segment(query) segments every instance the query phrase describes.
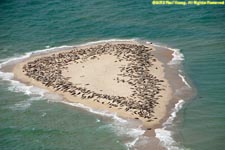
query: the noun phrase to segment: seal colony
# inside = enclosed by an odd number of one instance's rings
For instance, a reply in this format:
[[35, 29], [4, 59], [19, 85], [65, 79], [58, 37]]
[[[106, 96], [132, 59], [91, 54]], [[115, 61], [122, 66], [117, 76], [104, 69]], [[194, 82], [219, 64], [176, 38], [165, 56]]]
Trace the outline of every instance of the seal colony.
[[75, 47], [71, 50], [61, 51], [43, 55], [26, 60], [14, 67], [14, 72], [16, 78], [25, 82], [46, 88], [63, 95], [67, 95], [69, 101], [82, 103], [91, 107], [95, 104], [94, 109], [106, 109], [111, 112], [117, 112], [119, 116], [131, 118], [142, 121], [150, 128], [152, 124], [150, 122], [159, 122], [165, 114], [166, 105], [167, 105], [170, 98], [170, 89], [167, 80], [165, 79], [162, 65], [152, 53], [154, 49], [153, 45], [148, 46], [136, 43], [123, 42], [119, 43], [108, 42], [106, 43], [81, 47]]

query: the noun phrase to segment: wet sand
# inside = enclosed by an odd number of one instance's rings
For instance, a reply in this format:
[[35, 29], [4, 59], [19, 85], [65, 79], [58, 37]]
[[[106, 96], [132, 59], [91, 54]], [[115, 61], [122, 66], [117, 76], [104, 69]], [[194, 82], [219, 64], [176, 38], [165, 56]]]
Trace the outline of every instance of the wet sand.
[[33, 56], [15, 65], [13, 71], [16, 79], [28, 84], [47, 89], [52, 92], [62, 95], [67, 100], [71, 102], [81, 103], [94, 109], [101, 110], [105, 110], [114, 113], [123, 118], [141, 120], [145, 128], [149, 130], [160, 124], [167, 113], [167, 106], [170, 102], [172, 95], [172, 90], [166, 78], [165, 77], [163, 64], [151, 53], [157, 50], [151, 44], [143, 45], [137, 42], [110, 42], [79, 47], [74, 48], [74, 50], [68, 50], [44, 54]]

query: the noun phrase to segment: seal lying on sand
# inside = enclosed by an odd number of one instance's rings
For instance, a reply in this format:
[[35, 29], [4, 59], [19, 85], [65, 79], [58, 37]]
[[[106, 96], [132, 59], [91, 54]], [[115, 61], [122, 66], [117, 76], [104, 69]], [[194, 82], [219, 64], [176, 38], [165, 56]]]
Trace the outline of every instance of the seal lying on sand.
[[[120, 109], [125, 109], [125, 111], [129, 111], [139, 116], [140, 117], [148, 119], [149, 122], [156, 117], [153, 118], [154, 108], [158, 103], [157, 101], [161, 95], [159, 95], [161, 90], [164, 90], [160, 84], [165, 80], [160, 80], [155, 76], [151, 74], [151, 68], [155, 59], [151, 53], [152, 49], [143, 45], [129, 44], [112, 44], [106, 43], [106, 44], [94, 46], [89, 48], [74, 49], [69, 51], [59, 53], [44, 57], [38, 58], [33, 61], [29, 62], [23, 66], [23, 72], [25, 72], [25, 75], [38, 81], [45, 85], [45, 86], [54, 88], [57, 91], [67, 92], [74, 96], [79, 97], [83, 99], [88, 99], [104, 104], [100, 99], [106, 99], [111, 108], [114, 107], [120, 107]], [[67, 70], [70, 63], [82, 63], [90, 59], [93, 60], [97, 59], [103, 55], [111, 55], [117, 58], [116, 62], [120, 62], [124, 60], [128, 62], [127, 65], [120, 67], [120, 72], [115, 80], [119, 83], [124, 83], [129, 84], [132, 90], [132, 94], [129, 96], [112, 95], [108, 94], [103, 94], [97, 91], [88, 89], [89, 88], [77, 85], [69, 81], [69, 78], [62, 75], [62, 71]], [[87, 86], [90, 84], [85, 84]]]

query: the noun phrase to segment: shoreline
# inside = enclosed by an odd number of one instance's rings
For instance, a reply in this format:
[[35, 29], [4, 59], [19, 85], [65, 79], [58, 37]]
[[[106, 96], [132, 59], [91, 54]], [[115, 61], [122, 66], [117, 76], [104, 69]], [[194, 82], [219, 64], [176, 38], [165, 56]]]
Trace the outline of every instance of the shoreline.
[[[163, 74], [168, 81], [171, 87], [170, 99], [167, 102], [167, 104], [164, 103], [164, 112], [161, 118], [154, 122], [146, 123], [148, 124], [144, 124], [143, 123], [144, 127], [142, 127], [145, 131], [144, 136], [152, 137], [155, 140], [155, 129], [162, 128], [163, 124], [171, 114], [172, 109], [173, 109], [175, 104], [179, 101], [180, 97], [175, 95], [174, 92], [175, 91], [177, 87], [181, 87], [185, 86], [185, 85], [181, 79], [182, 78], [176, 78], [180, 76], [178, 76], [178, 72], [177, 68], [172, 68], [172, 70], [176, 70], [177, 71], [173, 71], [173, 75], [176, 75], [175, 80], [179, 79], [179, 83], [173, 83], [174, 79], [171, 78], [172, 74], [169, 76], [167, 75], [171, 73], [171, 69], [168, 64], [173, 58], [173, 53], [174, 53], [171, 49], [163, 47], [159, 48], [156, 45], [157, 49], [153, 51], [153, 55], [160, 61], [160, 65], [163, 65]], [[17, 67], [23, 63], [32, 60], [30, 59], [34, 59], [55, 53], [60, 53], [64, 51], [60, 49], [61, 50], [57, 50], [51, 51], [34, 53], [34, 55], [22, 60], [23, 61], [15, 66]], [[18, 80], [27, 85], [34, 85], [42, 89], [46, 89], [51, 93], [55, 93], [54, 89], [47, 88], [38, 82], [34, 84], [30, 81], [26, 79], [24, 80], [20, 78], [16, 78], [19, 76], [15, 74], [14, 79]], [[78, 45], [83, 48], [88, 47], [102, 43], [102, 44], [109, 41], [105, 41], [103, 42], [91, 42], [88, 44]], [[117, 113], [118, 116], [125, 119], [133, 118], [132, 116], [130, 117], [129, 115], [127, 116], [122, 113], [123, 115]], [[13, 67], [12, 63], [8, 69], [7, 67], [0, 68], [7, 72], [12, 71], [12, 65]], [[132, 43], [144, 45], [142, 43], [135, 41], [135, 43], [132, 39], [132, 41], [125, 41], [128, 43]], [[124, 41], [110, 41], [110, 43], [124, 43]], [[69, 99], [68, 95], [64, 98], [65, 102], [70, 102], [65, 99]], [[98, 108], [92, 106], [89, 108], [93, 108], [93, 109], [98, 111], [99, 109]], [[104, 109], [100, 109], [100, 110], [106, 110], [109, 108], [105, 107], [100, 107]], [[159, 146], [159, 141], [156, 141], [154, 144]], [[64, 93], [57, 92], [56, 94], [62, 95]], [[115, 111], [110, 111], [108, 112], [114, 114]], [[150, 127], [152, 129], [150, 130], [145, 130]], [[148, 46], [152, 46], [152, 44], [147, 44]], [[69, 46], [75, 48], [78, 46]], [[68, 48], [65, 52], [70, 50], [70, 48]], [[174, 86], [174, 84], [180, 85], [178, 86]], [[86, 106], [90, 107], [86, 103], [85, 107]], [[133, 119], [133, 120], [138, 121], [140, 120], [137, 120]], [[75, 102], [73, 101], [72, 101], [73, 104]], [[81, 104], [83, 104], [82, 101]], [[78, 107], [80, 106], [75, 106]]]
[[[26, 84], [33, 85], [46, 89], [52, 93], [56, 93], [63, 96], [64, 98], [70, 102], [75, 102], [83, 104], [90, 107], [94, 109], [106, 110], [113, 113], [117, 113], [117, 115], [123, 118], [139, 118], [143, 123], [145, 128], [153, 128], [153, 126], [161, 124], [162, 117], [163, 119], [165, 114], [166, 116], [166, 105], [168, 105], [170, 100], [167, 100], [172, 98], [172, 92], [170, 88], [166, 87], [167, 88], [164, 97], [161, 98], [162, 102], [161, 103], [163, 104], [160, 104], [160, 100], [158, 101], [160, 105], [156, 105], [155, 110], [154, 116], [158, 118], [160, 118], [147, 123], [146, 119], [140, 118], [140, 116], [136, 115], [132, 115], [129, 113], [127, 113], [120, 109], [114, 108], [110, 108], [110, 110], [108, 105], [101, 105], [103, 104], [87, 101], [85, 101], [78, 98], [76, 98], [70, 94], [59, 91], [56, 92], [52, 87], [47, 87], [45, 86], [41, 83], [24, 75], [24, 74], [22, 70], [23, 65], [38, 58], [49, 56], [53, 54], [62, 53], [62, 52], [71, 51], [69, 50], [62, 51], [62, 50], [58, 52], [52, 52], [35, 56], [29, 57], [30, 58], [24, 60], [20, 63], [15, 65], [13, 68], [13, 72], [16, 80], [20, 80], [22, 82]], [[158, 68], [161, 70], [158, 72], [156, 72], [156, 75], [161, 77], [161, 79], [165, 80], [166, 84], [164, 85], [169, 86], [167, 83], [168, 81], [162, 76], [164, 76], [164, 72], [162, 67], [162, 63], [157, 60], [157, 62], [153, 64]], [[110, 42], [110, 44], [140, 44], [137, 42], [132, 42], [129, 41], [125, 42]], [[78, 48], [89, 48], [93, 46], [99, 45], [99, 43], [97, 43], [93, 45], [82, 46]], [[148, 46], [152, 48], [154, 47], [150, 45], [149, 45]], [[104, 42], [100, 44], [105, 44]], [[163, 107], [163, 109], [161, 108], [159, 107]]]

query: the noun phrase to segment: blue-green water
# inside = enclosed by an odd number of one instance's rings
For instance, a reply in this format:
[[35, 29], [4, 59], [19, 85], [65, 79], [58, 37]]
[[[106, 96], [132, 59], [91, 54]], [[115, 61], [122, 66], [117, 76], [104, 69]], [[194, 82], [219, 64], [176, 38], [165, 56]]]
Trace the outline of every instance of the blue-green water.
[[[116, 38], [123, 39], [137, 38], [164, 44], [181, 50], [185, 58], [183, 62], [185, 72], [192, 81], [197, 90], [197, 96], [185, 104], [182, 110], [178, 113], [178, 117], [175, 122], [176, 128], [175, 138], [179, 145], [188, 149], [199, 150], [212, 150], [210, 149], [223, 150], [225, 147], [225, 82], [224, 78], [225, 72], [225, 6], [152, 6], [148, 0], [143, 1], [137, 0], [122, 0], [62, 1], [58, 0], [46, 1], [37, 0], [33, 1], [8, 1], [4, 0], [0, 2], [0, 58], [2, 63], [8, 58], [23, 55], [27, 52], [43, 49], [47, 46], [54, 47], [65, 45], [72, 45], [94, 41]], [[0, 83], [0, 150], [25, 149], [56, 149], [97, 150], [101, 149], [108, 150], [115, 150], [126, 149], [124, 142], [124, 135], [118, 135], [111, 125], [111, 121], [102, 119], [98, 116], [79, 109], [75, 109], [71, 106], [58, 103], [49, 103], [47, 99], [29, 95], [25, 87], [22, 89], [5, 80], [1, 76]]]

